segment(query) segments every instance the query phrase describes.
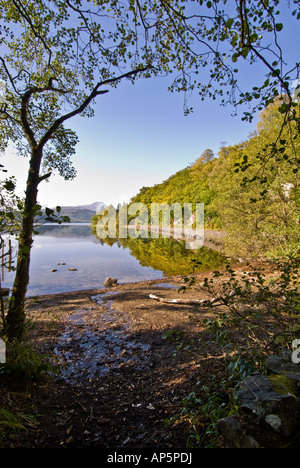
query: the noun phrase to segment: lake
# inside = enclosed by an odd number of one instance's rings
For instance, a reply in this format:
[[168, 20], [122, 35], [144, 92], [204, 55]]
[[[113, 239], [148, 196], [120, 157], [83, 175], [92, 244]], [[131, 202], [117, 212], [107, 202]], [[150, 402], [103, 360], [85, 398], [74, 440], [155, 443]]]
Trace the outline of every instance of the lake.
[[[39, 228], [39, 234], [35, 236], [31, 255], [30, 274], [30, 283], [26, 294], [31, 296], [74, 291], [78, 290], [103, 288], [105, 279], [109, 277], [117, 278], [119, 283], [136, 282], [155, 279], [161, 279], [167, 276], [187, 274], [199, 271], [207, 271], [218, 268], [225, 264], [226, 258], [219, 252], [203, 247], [194, 251], [186, 250], [184, 242], [165, 238], [153, 239], [107, 239], [106, 241], [99, 239], [92, 232], [89, 224], [64, 224], [62, 225], [45, 225]], [[11, 288], [15, 272], [4, 270], [2, 280], [2, 286]]]

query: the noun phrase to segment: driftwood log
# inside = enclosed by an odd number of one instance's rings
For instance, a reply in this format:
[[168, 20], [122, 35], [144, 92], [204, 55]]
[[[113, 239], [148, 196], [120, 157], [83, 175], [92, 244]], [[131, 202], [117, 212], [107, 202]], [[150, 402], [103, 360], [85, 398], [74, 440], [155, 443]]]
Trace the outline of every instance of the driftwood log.
[[[150, 293], [149, 298], [163, 303], [172, 304], [194, 305], [207, 306], [215, 306], [219, 305], [226, 304], [226, 300], [223, 296], [219, 295], [212, 299], [204, 299], [200, 300], [196, 299], [166, 299], [156, 295]], [[231, 292], [228, 297], [232, 297], [235, 293], [236, 292], [232, 291]]]

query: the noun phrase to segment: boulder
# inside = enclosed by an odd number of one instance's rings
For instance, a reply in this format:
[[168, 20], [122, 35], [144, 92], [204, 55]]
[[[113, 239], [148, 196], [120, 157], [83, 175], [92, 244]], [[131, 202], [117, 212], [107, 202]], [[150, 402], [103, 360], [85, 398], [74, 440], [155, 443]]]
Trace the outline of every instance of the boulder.
[[292, 352], [286, 351], [280, 356], [272, 355], [267, 358], [266, 363], [266, 370], [269, 374], [284, 375], [297, 382], [300, 384], [300, 365], [293, 362], [293, 357]]
[[300, 417], [299, 406], [299, 400], [294, 391], [294, 385], [292, 381], [285, 376], [277, 375], [266, 376], [262, 375], [253, 375], [248, 377], [241, 383], [237, 397], [240, 410], [252, 415], [253, 419], [261, 426], [264, 426], [281, 434], [285, 437], [290, 437], [299, 426]]
[[246, 431], [243, 427], [238, 418], [233, 416], [229, 416], [218, 421], [217, 424], [217, 429], [219, 433], [222, 437], [225, 446], [231, 448], [260, 448], [258, 442], [250, 435]]
[[233, 416], [223, 418], [217, 422], [217, 429], [226, 447], [231, 448], [260, 448], [298, 447], [300, 436], [300, 365], [295, 363], [291, 352], [286, 351], [280, 356], [271, 356], [267, 358], [265, 367], [266, 375], [255, 373], [245, 378], [240, 384], [237, 394], [237, 413]]

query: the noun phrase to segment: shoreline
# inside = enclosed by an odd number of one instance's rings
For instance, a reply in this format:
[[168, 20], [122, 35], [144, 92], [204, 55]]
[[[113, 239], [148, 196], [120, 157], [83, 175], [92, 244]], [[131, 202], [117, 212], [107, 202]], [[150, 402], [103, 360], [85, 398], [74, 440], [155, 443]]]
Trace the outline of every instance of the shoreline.
[[[26, 301], [38, 299], [53, 298], [69, 298], [74, 297], [74, 299], [82, 297], [93, 296], [103, 294], [108, 295], [111, 293], [115, 295], [118, 293], [131, 288], [143, 290], [143, 289], [161, 287], [167, 290], [173, 289], [177, 294], [176, 289], [179, 289], [185, 282], [184, 280], [187, 276], [192, 277], [201, 282], [206, 277], [213, 276], [214, 272], [211, 270], [210, 270], [188, 275], [179, 275], [167, 277], [144, 280], [138, 281], [119, 283], [109, 287], [105, 287], [105, 286], [97, 288], [73, 290], [63, 292], [49, 293], [38, 295], [30, 295], [26, 296]], [[270, 261], [261, 261], [257, 260], [246, 263], [241, 263], [237, 262], [230, 266], [236, 272], [247, 270], [248, 271], [253, 267], [258, 267], [263, 269], [263, 274], [269, 275], [270, 274], [273, 276], [276, 271], [272, 262]], [[219, 272], [225, 272], [226, 268], [220, 268]]]
[[[88, 289], [77, 291], [44, 295], [26, 302], [26, 316], [31, 325], [28, 329], [27, 341], [34, 350], [59, 366], [59, 373], [39, 384], [27, 380], [24, 385], [18, 381], [3, 380], [0, 395], [0, 405], [15, 412], [19, 407], [23, 414], [38, 414], [38, 424], [29, 431], [23, 431], [4, 442], [7, 447], [13, 443], [15, 447], [44, 448], [109, 448], [186, 447], [187, 439], [193, 433], [188, 421], [178, 417], [183, 411], [183, 401], [200, 384], [209, 387], [213, 373], [216, 383], [224, 381], [228, 355], [216, 340], [215, 332], [207, 327], [207, 321], [211, 322], [222, 309], [207, 307], [195, 302], [208, 296], [208, 290], [202, 287], [204, 278], [214, 277], [214, 271], [195, 274], [196, 285], [180, 294], [178, 288], [185, 284], [183, 275], [116, 285], [109, 288]], [[259, 262], [248, 264], [238, 264], [233, 268], [242, 279], [242, 271], [254, 269], [260, 264], [266, 274], [276, 273], [270, 264]], [[247, 350], [243, 330], [232, 328], [232, 341]], [[206, 432], [205, 420], [200, 420], [196, 429], [203, 438]], [[167, 427], [165, 421], [174, 419], [179, 422]], [[205, 340], [205, 349], [197, 346], [201, 340]], [[158, 302], [152, 295], [164, 299]], [[172, 299], [184, 298], [179, 302]], [[9, 400], [6, 395], [14, 395]]]
[[82, 289], [71, 291], [73, 290], [63, 292], [49, 293], [38, 295], [30, 295], [26, 296], [26, 300], [31, 300], [37, 298], [39, 299], [51, 297], [63, 297], [72, 296], [77, 297], [82, 296], [102, 294], [109, 294], [110, 292], [115, 293], [119, 289], [126, 289], [130, 287], [137, 287], [154, 286], [158, 284], [169, 284], [173, 282], [179, 282], [182, 278], [182, 276], [173, 276], [175, 277], [161, 278], [145, 280], [134, 282], [123, 283], [119, 283], [111, 287], [103, 287], [88, 289]]

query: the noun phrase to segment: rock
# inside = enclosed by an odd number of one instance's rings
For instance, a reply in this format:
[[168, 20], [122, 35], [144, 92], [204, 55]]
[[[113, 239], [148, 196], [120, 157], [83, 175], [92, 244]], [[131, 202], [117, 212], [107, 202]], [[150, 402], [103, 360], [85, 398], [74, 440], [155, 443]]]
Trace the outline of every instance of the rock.
[[107, 287], [111, 287], [117, 285], [118, 283], [117, 279], [113, 278], [109, 278], [111, 277], [107, 278], [106, 279], [104, 283], [104, 286]]
[[265, 369], [268, 375], [254, 374], [247, 377], [241, 382], [237, 395], [237, 414], [217, 421], [217, 428], [223, 440], [225, 446], [229, 448], [255, 448], [259, 446], [263, 448], [294, 447], [299, 447], [300, 423], [300, 366], [295, 358], [290, 351], [284, 351], [281, 356], [271, 356], [267, 358]]
[[259, 426], [265, 426], [281, 434], [285, 437], [290, 437], [299, 425], [300, 420], [299, 401], [298, 397], [292, 392], [293, 386], [292, 381], [285, 376], [274, 375], [267, 377], [263, 375], [255, 375], [247, 377], [241, 384], [237, 397], [240, 410], [249, 414], [250, 413]]
[[225, 446], [229, 448], [261, 448], [257, 442], [251, 435], [247, 434], [245, 430], [240, 423], [234, 416], [230, 416], [217, 421], [217, 429], [223, 439]]
[[284, 375], [300, 383], [300, 366], [292, 361], [292, 352], [285, 352], [281, 357], [273, 355], [268, 357], [266, 361], [266, 369], [269, 374]]

